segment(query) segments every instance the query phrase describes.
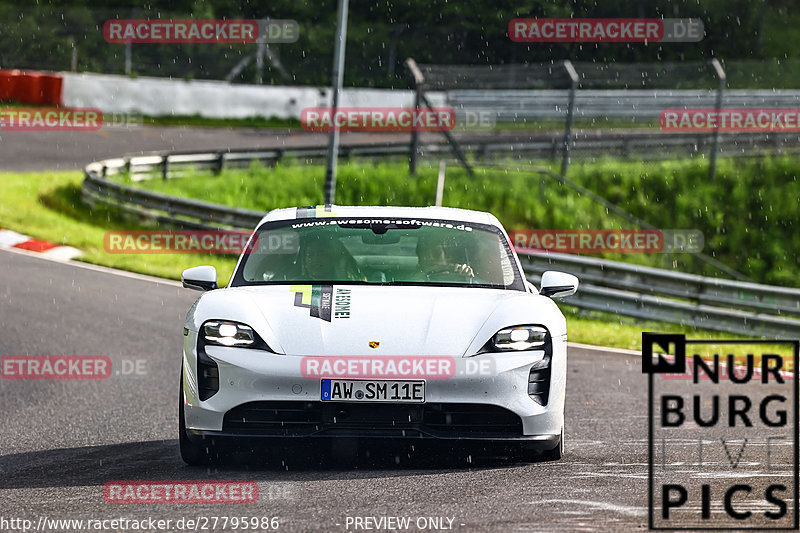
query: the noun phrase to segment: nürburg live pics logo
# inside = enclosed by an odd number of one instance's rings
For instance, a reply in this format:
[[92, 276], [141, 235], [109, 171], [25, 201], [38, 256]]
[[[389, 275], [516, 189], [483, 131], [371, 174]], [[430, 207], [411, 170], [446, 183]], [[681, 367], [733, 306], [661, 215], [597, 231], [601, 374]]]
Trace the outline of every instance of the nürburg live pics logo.
[[657, 530], [796, 530], [798, 526], [798, 340], [745, 341], [741, 340], [693, 340], [674, 334], [642, 333], [643, 372], [648, 375], [648, 408], [649, 528]]

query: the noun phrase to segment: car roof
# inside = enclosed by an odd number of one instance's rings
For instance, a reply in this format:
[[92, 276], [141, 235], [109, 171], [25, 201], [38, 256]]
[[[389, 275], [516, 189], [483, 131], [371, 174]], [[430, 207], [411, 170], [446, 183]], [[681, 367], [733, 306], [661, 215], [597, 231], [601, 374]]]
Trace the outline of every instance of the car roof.
[[487, 224], [503, 228], [495, 216], [486, 212], [455, 208], [433, 206], [423, 207], [387, 206], [346, 206], [330, 205], [275, 209], [267, 213], [259, 223], [287, 220], [340, 217], [378, 218], [394, 217], [428, 219], [440, 219], [471, 223]]

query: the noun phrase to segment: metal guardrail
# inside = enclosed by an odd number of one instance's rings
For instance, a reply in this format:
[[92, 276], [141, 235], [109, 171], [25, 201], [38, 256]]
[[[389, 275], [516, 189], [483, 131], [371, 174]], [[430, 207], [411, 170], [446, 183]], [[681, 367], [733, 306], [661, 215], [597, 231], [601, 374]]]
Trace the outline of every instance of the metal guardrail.
[[[109, 159], [91, 163], [85, 167], [86, 180], [83, 185], [83, 197], [88, 202], [113, 204], [124, 211], [191, 228], [235, 227], [252, 228], [258, 220], [256, 212], [240, 209], [233, 210], [207, 202], [172, 197], [121, 184], [105, 178], [126, 174], [131, 181], [178, 178], [196, 170], [218, 174], [225, 168], [247, 168], [254, 160], [270, 165], [284, 158], [324, 158], [327, 149], [320, 145], [280, 149], [254, 150], [157, 152], [141, 155]], [[639, 149], [665, 155], [668, 146], [680, 144], [694, 145], [696, 151], [712, 141], [712, 134], [677, 135], [673, 134], [632, 132], [611, 134], [602, 138], [590, 132], [574, 141], [572, 153], [579, 148], [610, 154], [619, 151], [628, 155]], [[523, 158], [536, 154], [545, 157], [556, 157], [562, 149], [563, 139], [559, 134], [528, 142], [514, 142], [493, 136], [486, 140], [460, 141], [460, 148], [482, 161], [497, 156]], [[409, 157], [410, 145], [403, 143], [386, 143], [360, 146], [340, 146], [340, 157], [345, 158], [352, 156], [384, 158], [388, 156]], [[731, 148], [738, 153], [750, 153], [751, 149], [759, 145], [760, 134], [742, 134], [729, 139], [735, 142]], [[452, 147], [442, 143], [423, 143], [418, 146], [419, 152], [429, 157], [447, 157]], [[800, 134], [795, 134], [793, 144], [800, 149]], [[767, 134], [763, 142], [773, 144], [774, 140]]]
[[[436, 64], [418, 63], [429, 90], [451, 90], [466, 89], [509, 90], [532, 89], [540, 90], [569, 88], [571, 84], [570, 76], [561, 61], [533, 62], [525, 59], [520, 63], [486, 64]], [[643, 62], [626, 63], [621, 61], [606, 63], [595, 61], [580, 61], [570, 60], [579, 78], [578, 90], [603, 89], [682, 89], [713, 87], [717, 72], [710, 61], [660, 61], [651, 63]]]
[[116, 183], [102, 177], [87, 169], [86, 176], [82, 185], [82, 198], [91, 205], [100, 204], [111, 205], [129, 213], [188, 229], [254, 228], [265, 213], [258, 211], [228, 207], [212, 203], [174, 197]]
[[[576, 255], [548, 253], [519, 253], [529, 281], [538, 283], [544, 270], [560, 270], [577, 275], [581, 280], [581, 289], [564, 303], [583, 309], [602, 311], [645, 320], [663, 321], [740, 334], [800, 338], [800, 289], [780, 287], [706, 277]], [[243, 166], [255, 159], [270, 161], [289, 155], [315, 156], [324, 154], [325, 148], [302, 147], [297, 149], [208, 153], [167, 153], [106, 160], [89, 164], [85, 169], [82, 196], [87, 203], [112, 205], [126, 212], [180, 227], [210, 229], [230, 227], [252, 229], [265, 214], [261, 211], [233, 208], [201, 201], [172, 197], [112, 181], [109, 177], [127, 172], [131, 175], [156, 175], [167, 177], [179, 175], [188, 167], [218, 172], [225, 166]], [[408, 146], [387, 146], [347, 147], [350, 154], [367, 155], [408, 154]], [[447, 145], [438, 145], [444, 151], [450, 151]]]
[[[606, 151], [605, 138], [593, 147], [591, 142], [575, 146], [572, 130], [574, 119], [640, 121], [650, 123], [659, 119], [664, 108], [710, 108], [719, 111], [724, 107], [796, 107], [800, 100], [800, 90], [726, 90], [727, 75], [717, 57], [705, 62], [688, 62], [626, 65], [572, 62], [568, 59], [559, 62], [472, 66], [419, 64], [409, 57], [406, 64], [411, 74], [418, 104], [425, 91], [438, 90], [444, 93], [446, 103], [467, 120], [468, 116], [486, 117], [488, 122], [539, 122], [543, 120], [564, 121], [561, 174], [565, 176], [573, 154], [590, 155], [620, 155], [631, 158], [634, 147], [627, 142]], [[682, 157], [705, 156], [704, 145], [709, 145], [709, 180], [714, 181], [719, 153], [731, 156], [746, 155], [751, 151], [767, 148], [771, 152], [795, 152], [799, 150], [796, 136], [763, 135], [750, 137], [741, 145], [744, 138], [737, 135], [723, 137], [717, 129], [711, 135], [696, 137], [696, 144], [685, 145], [686, 136], [664, 138], [658, 150], [649, 150], [636, 154], [644, 159], [657, 159], [672, 156], [676, 147], [683, 147]], [[678, 79], [710, 79], [711, 75], [716, 79], [717, 90], [691, 90], [672, 88]], [[414, 174], [416, 152], [412, 152], [410, 171]], [[553, 158], [558, 147], [553, 143]]]
[[777, 336], [797, 338], [800, 334], [800, 289], [713, 278], [636, 265], [567, 254], [547, 253], [520, 253], [520, 258], [529, 280], [535, 283], [540, 282], [540, 273], [549, 270], [558, 270], [574, 274], [581, 279], [579, 292], [564, 302], [580, 308], [607, 312], [646, 320], [663, 321], [740, 334]]
[[[717, 90], [646, 90], [628, 89], [624, 90], [576, 90], [574, 96], [574, 116], [580, 118], [658, 120], [661, 112], [669, 108], [717, 108]], [[545, 119], [564, 120], [569, 110], [570, 90], [452, 90], [446, 92], [446, 103], [458, 112], [469, 111], [487, 111], [495, 115], [498, 122], [508, 122]], [[800, 90], [726, 90], [722, 96], [721, 108], [800, 108]]]
[[[239, 228], [252, 229], [265, 214], [260, 211], [228, 207], [217, 204], [190, 199], [173, 197], [112, 181], [109, 177], [126, 175], [133, 181], [176, 178], [193, 171], [207, 171], [218, 175], [224, 168], [244, 168], [257, 160], [267, 164], [272, 164], [285, 157], [307, 158], [325, 157], [326, 147], [308, 147], [262, 150], [237, 150], [213, 152], [167, 152], [109, 159], [91, 163], [84, 168], [85, 178], [82, 185], [82, 199], [91, 205], [102, 204], [113, 206], [129, 214], [185, 228], [198, 229]], [[359, 156], [363, 157], [395, 155], [408, 156], [409, 147], [405, 144], [388, 143], [363, 146], [340, 146], [340, 157]], [[434, 152], [448, 149], [440, 145], [426, 144], [421, 149]]]

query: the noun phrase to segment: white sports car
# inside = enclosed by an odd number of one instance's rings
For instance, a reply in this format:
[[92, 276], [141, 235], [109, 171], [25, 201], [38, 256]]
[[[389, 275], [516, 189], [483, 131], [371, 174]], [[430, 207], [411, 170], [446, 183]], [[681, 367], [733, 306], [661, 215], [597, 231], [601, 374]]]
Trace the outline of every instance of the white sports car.
[[526, 457], [561, 458], [564, 445], [564, 414], [567, 353], [565, 318], [551, 298], [574, 294], [579, 280], [568, 273], [544, 272], [539, 292], [527, 280], [502, 224], [490, 213], [447, 208], [319, 206], [273, 210], [262, 219], [240, 257], [228, 288], [217, 288], [216, 270], [208, 265], [188, 269], [182, 273], [183, 286], [205, 291], [190, 309], [185, 322], [180, 411], [180, 451], [188, 464], [205, 464], [218, 458], [217, 445], [231, 440], [260, 439], [261, 446], [319, 438], [468, 439], [513, 446]]

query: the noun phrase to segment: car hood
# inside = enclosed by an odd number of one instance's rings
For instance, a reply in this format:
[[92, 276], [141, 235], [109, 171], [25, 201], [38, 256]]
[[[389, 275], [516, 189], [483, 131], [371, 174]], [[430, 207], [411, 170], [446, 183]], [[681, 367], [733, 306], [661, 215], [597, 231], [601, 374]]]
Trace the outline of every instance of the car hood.
[[299, 355], [463, 355], [495, 309], [507, 298], [526, 294], [518, 291], [492, 289], [436, 287], [336, 285], [300, 285], [288, 287], [284, 286], [243, 287], [229, 290], [238, 291], [259, 310], [285, 354]]

